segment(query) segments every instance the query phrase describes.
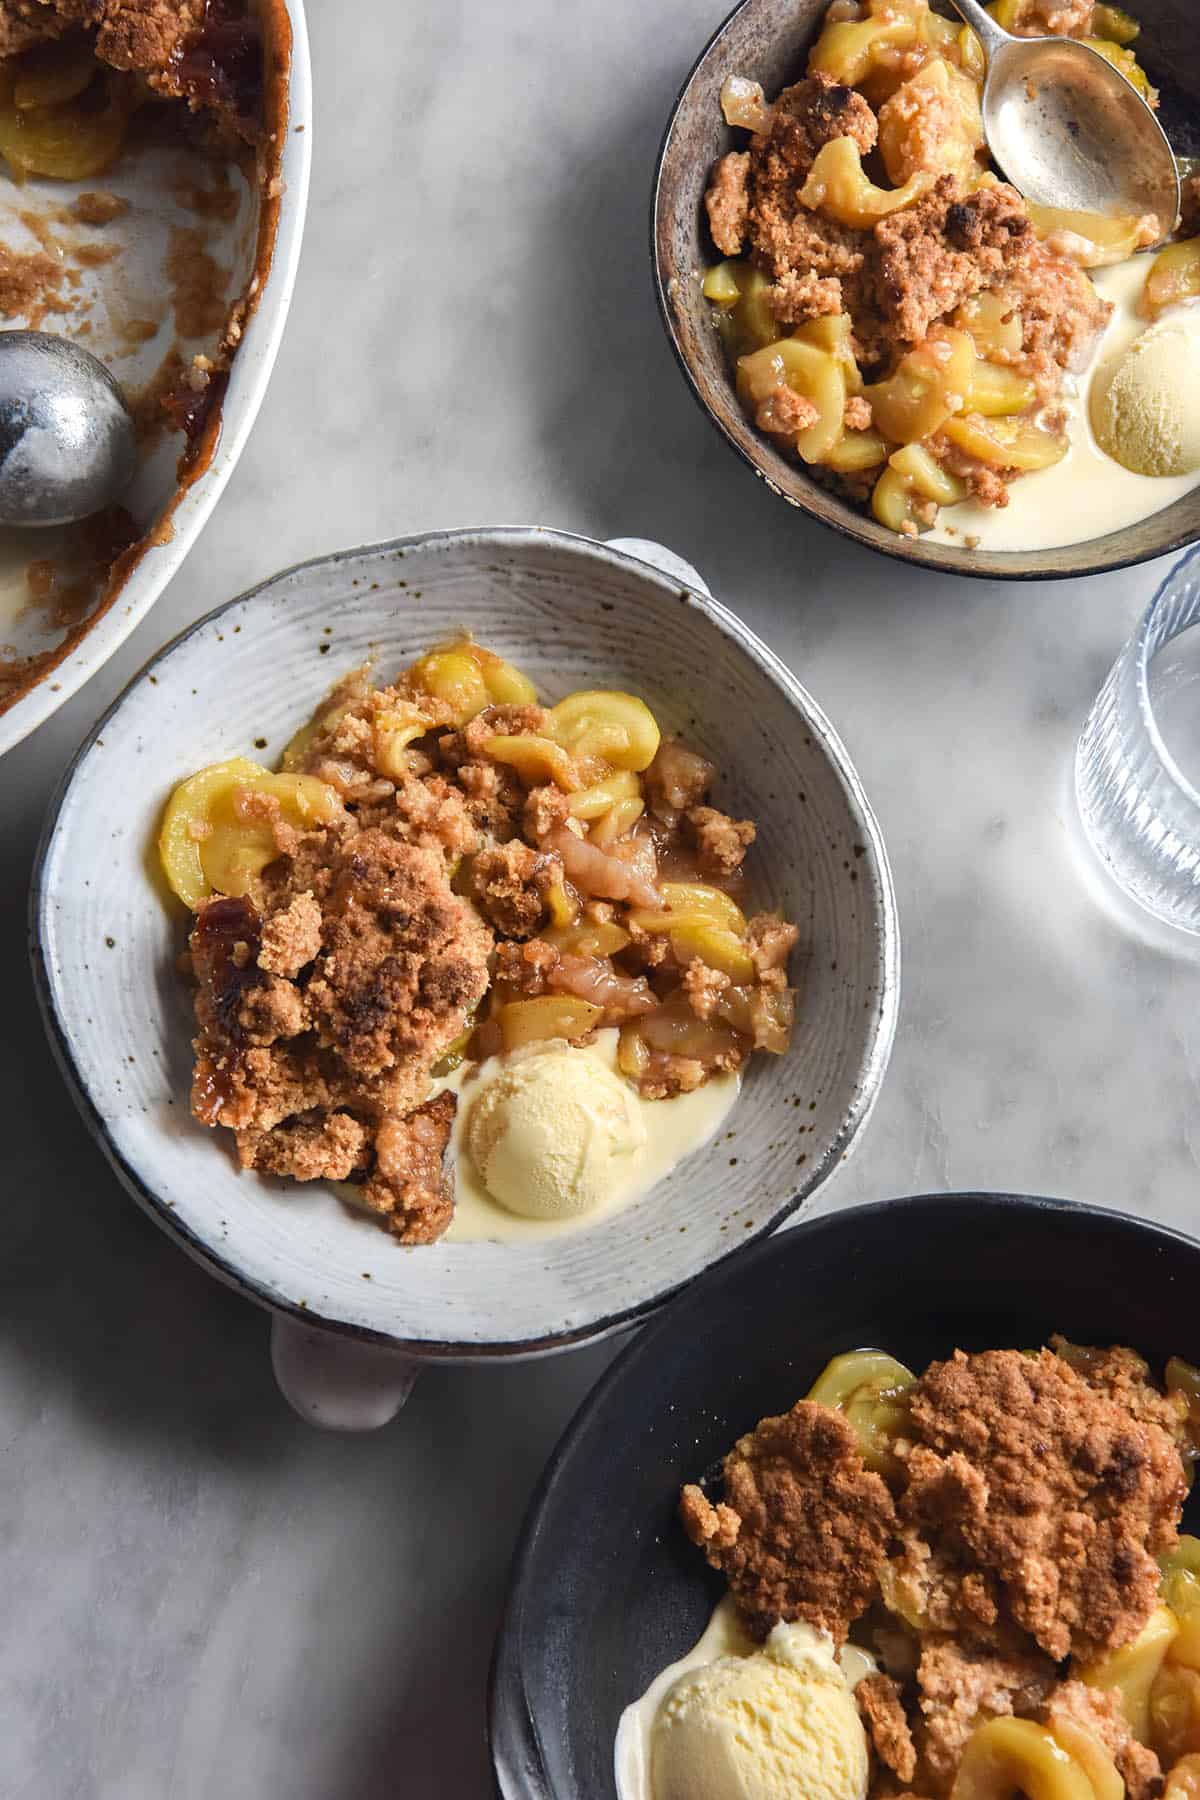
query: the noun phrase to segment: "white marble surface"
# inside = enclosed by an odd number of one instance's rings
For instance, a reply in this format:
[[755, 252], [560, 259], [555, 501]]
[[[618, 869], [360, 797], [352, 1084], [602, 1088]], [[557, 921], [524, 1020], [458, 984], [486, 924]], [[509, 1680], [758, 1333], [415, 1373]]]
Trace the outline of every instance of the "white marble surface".
[[1091, 1198], [1190, 1228], [1197, 1213], [1198, 975], [1175, 948], [1147, 945], [1100, 905], [1072, 859], [1066, 781], [1071, 747], [1089, 700], [1157, 577], [1152, 568], [1076, 586], [1010, 587], [937, 581], [852, 549], [783, 508], [732, 460], [685, 394], [654, 315], [645, 260], [645, 207], [652, 157], [675, 89], [726, 0], [659, 0], [650, 33], [634, 0], [593, 9], [529, 0], [508, 8], [453, 0], [312, 0], [317, 105], [313, 207], [296, 306], [273, 386], [246, 456], [185, 571], [115, 662], [0, 769], [2, 1076], [10, 1116], [0, 1235], [0, 1793], [8, 1800], [484, 1800], [490, 1791], [483, 1731], [486, 1666], [513, 1537], [545, 1454], [611, 1352], [596, 1348], [535, 1365], [428, 1373], [397, 1425], [365, 1441], [318, 1436], [288, 1413], [269, 1375], [266, 1319], [193, 1268], [125, 1198], [76, 1118], [42, 1040], [24, 957], [24, 888], [52, 784], [89, 723], [148, 654], [185, 622], [293, 558], [431, 526], [522, 521], [660, 538], [680, 549], [802, 675], [840, 726], [880, 814], [896, 872], [906, 954], [902, 1019], [891, 1073], [863, 1149], [822, 1195], [825, 1208], [916, 1190], [977, 1185]]

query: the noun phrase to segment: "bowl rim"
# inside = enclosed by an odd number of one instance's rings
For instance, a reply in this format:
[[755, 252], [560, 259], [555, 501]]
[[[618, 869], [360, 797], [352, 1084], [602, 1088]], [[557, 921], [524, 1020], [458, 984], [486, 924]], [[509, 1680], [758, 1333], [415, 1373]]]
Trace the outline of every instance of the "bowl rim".
[[932, 555], [921, 537], [882, 542], [871, 533], [865, 515], [858, 515], [846, 502], [844, 512], [827, 515], [815, 509], [805, 498], [783, 491], [749, 448], [733, 435], [708, 402], [682, 345], [674, 320], [660, 249], [660, 227], [664, 219], [664, 173], [680, 113], [701, 68], [740, 15], [758, 0], [738, 0], [697, 54], [675, 97], [656, 154], [650, 191], [648, 228], [652, 281], [659, 319], [692, 398], [718, 434], [740, 459], [779, 499], [844, 539], [901, 563], [945, 577], [1014, 582], [1045, 582], [1089, 579], [1185, 552], [1200, 541], [1200, 528], [1178, 534], [1162, 546], [1128, 553], [1117, 551], [1094, 566], [1076, 568], [1007, 565], [1014, 559], [1024, 561], [1086, 548], [1094, 539], [1054, 550], [985, 552], [989, 562], [981, 565], [971, 552], [944, 545], [939, 547], [958, 559], [953, 565]]
[[0, 756], [11, 750], [48, 719], [101, 669], [152, 609], [191, 552], [240, 459], [260, 411], [284, 335], [295, 289], [305, 228], [312, 164], [312, 70], [304, 0], [283, 0], [291, 32], [281, 169], [283, 187], [267, 276], [232, 365], [215, 448], [208, 466], [168, 500], [166, 514], [172, 533], [165, 542], [149, 542], [113, 600], [60, 662], [52, 664], [0, 717]]
[[[856, 770], [823, 710], [775, 653], [726, 606], [651, 565], [596, 540], [551, 528], [503, 526], [436, 530], [305, 559], [276, 573], [185, 626], [140, 668], [89, 731], [60, 778], [47, 809], [31, 875], [28, 911], [28, 944], [35, 991], [50, 1047], [83, 1122], [125, 1189], [168, 1235], [215, 1277], [272, 1313], [363, 1343], [382, 1345], [424, 1359], [473, 1361], [545, 1354], [602, 1338], [626, 1328], [773, 1231], [810, 1198], [857, 1144], [874, 1108], [889, 1063], [899, 1011], [900, 933], [893, 880], [881, 830]], [[672, 1282], [635, 1304], [603, 1312], [586, 1324], [538, 1337], [475, 1341], [404, 1337], [346, 1321], [266, 1293], [228, 1257], [203, 1240], [157, 1197], [152, 1185], [119, 1150], [78, 1065], [42, 947], [51, 895], [45, 881], [48, 858], [58, 835], [64, 804], [78, 768], [134, 691], [181, 645], [236, 607], [263, 596], [301, 574], [328, 569], [368, 556], [437, 552], [461, 544], [495, 548], [546, 541], [583, 558], [618, 565], [686, 600], [772, 679], [819, 740], [855, 816], [875, 878], [874, 924], [879, 972], [873, 1023], [852, 1098], [834, 1140], [806, 1172], [804, 1182], [756, 1231], [713, 1258], [697, 1275]]]
[[640, 1356], [653, 1355], [662, 1336], [675, 1330], [675, 1313], [692, 1304], [702, 1305], [711, 1293], [752, 1277], [758, 1267], [775, 1255], [797, 1254], [817, 1236], [853, 1233], [856, 1239], [880, 1220], [892, 1222], [908, 1213], [920, 1220], [937, 1219], [966, 1205], [998, 1224], [1021, 1213], [1104, 1223], [1119, 1237], [1133, 1235], [1159, 1240], [1164, 1250], [1183, 1248], [1193, 1259], [1200, 1255], [1200, 1242], [1175, 1228], [1119, 1209], [1057, 1197], [974, 1189], [923, 1192], [846, 1207], [800, 1222], [786, 1232], [759, 1240], [722, 1266], [712, 1268], [692, 1283], [686, 1295], [662, 1310], [615, 1357], [581, 1401], [559, 1437], [530, 1496], [510, 1565], [504, 1601], [489, 1668], [486, 1731], [497, 1800], [567, 1800], [550, 1785], [535, 1720], [528, 1704], [520, 1651], [526, 1593], [544, 1519], [564, 1470], [594, 1414], [626, 1378], [630, 1366]]

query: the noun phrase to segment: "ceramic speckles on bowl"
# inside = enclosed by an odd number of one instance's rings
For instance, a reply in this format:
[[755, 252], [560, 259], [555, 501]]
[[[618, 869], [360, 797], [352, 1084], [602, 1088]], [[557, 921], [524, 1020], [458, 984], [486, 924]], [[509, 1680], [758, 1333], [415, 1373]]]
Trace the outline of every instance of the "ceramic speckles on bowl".
[[[448, 533], [343, 554], [292, 569], [193, 626], [136, 678], [81, 750], [50, 818], [31, 897], [35, 972], [50, 1035], [87, 1119], [128, 1188], [207, 1267], [277, 1311], [421, 1354], [465, 1357], [539, 1351], [597, 1335], [632, 1319], [799, 1206], [845, 1155], [866, 1119], [888, 1060], [897, 1003], [898, 938], [890, 876], [875, 820], [840, 743], [817, 706], [773, 655], [717, 603], [633, 557], [557, 532], [515, 529]], [[373, 655], [382, 674], [463, 627], [527, 670], [550, 701], [579, 686], [616, 686], [642, 693], [664, 723], [704, 749], [720, 767], [717, 802], [759, 821], [753, 879], [756, 904], [779, 908], [800, 925], [798, 1027], [788, 1056], [755, 1058], [727, 1128], [734, 1136], [691, 1160], [630, 1209], [594, 1228], [531, 1244], [469, 1243], [404, 1249], [320, 1185], [301, 1186], [236, 1172], [227, 1135], [204, 1130], [189, 1114], [190, 1001], [174, 967], [186, 927], [150, 879], [148, 851], [171, 786], [202, 765], [238, 753], [271, 763], [335, 678]]]

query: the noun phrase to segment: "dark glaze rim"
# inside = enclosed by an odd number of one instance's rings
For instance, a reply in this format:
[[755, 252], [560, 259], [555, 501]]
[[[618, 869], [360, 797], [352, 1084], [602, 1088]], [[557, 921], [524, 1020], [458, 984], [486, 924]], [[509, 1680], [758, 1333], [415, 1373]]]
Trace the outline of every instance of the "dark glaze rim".
[[[1060, 1198], [974, 1190], [898, 1197], [838, 1210], [804, 1222], [739, 1254], [736, 1259], [696, 1280], [688, 1291], [644, 1326], [614, 1360], [585, 1397], [559, 1439], [532, 1494], [511, 1563], [507, 1593], [489, 1672], [487, 1729], [496, 1800], [577, 1800], [578, 1788], [555, 1788], [548, 1772], [536, 1710], [539, 1695], [529, 1687], [522, 1653], [527, 1605], [539, 1575], [537, 1562], [542, 1534], [563, 1490], [569, 1507], [576, 1453], [595, 1419], [625, 1388], [637, 1393], [640, 1371], [676, 1367], [692, 1350], [702, 1363], [706, 1353], [704, 1331], [713, 1299], [740, 1287], [742, 1312], [754, 1311], [757, 1278], [769, 1262], [807, 1258], [810, 1248], [829, 1238], [850, 1268], [856, 1258], [869, 1257], [880, 1228], [905, 1230], [915, 1240], [949, 1214], [969, 1211], [981, 1241], [1025, 1214], [1056, 1218], [1081, 1231], [1093, 1227], [1118, 1246], [1134, 1237], [1155, 1243], [1164, 1256], [1173, 1255], [1194, 1269], [1200, 1262], [1200, 1244], [1176, 1229], [1114, 1209]], [[636, 1399], [622, 1414], [635, 1434], [643, 1427]]]
[[[739, 0], [699, 53], [680, 88], [663, 133], [655, 163], [649, 207], [649, 248], [658, 312], [671, 349], [698, 406], [738, 457], [780, 498], [846, 539], [909, 564], [940, 574], [1009, 581], [1065, 580], [1112, 572], [1181, 551], [1200, 540], [1200, 488], [1140, 524], [1148, 527], [1167, 518], [1189, 500], [1195, 516], [1183, 525], [1159, 532], [1157, 539], [1132, 549], [1121, 547], [1138, 524], [1081, 543], [1037, 551], [987, 552], [900, 537], [806, 474], [803, 465], [787, 460], [748, 424], [744, 440], [732, 430], [711, 397], [704, 377], [693, 365], [681, 341], [670, 297], [671, 281], [687, 279], [687, 272], [673, 270], [669, 248], [674, 220], [666, 205], [666, 174], [684, 112], [697, 79], [743, 12], [759, 8], [763, 0]], [[1096, 555], [1101, 545], [1112, 547]]]

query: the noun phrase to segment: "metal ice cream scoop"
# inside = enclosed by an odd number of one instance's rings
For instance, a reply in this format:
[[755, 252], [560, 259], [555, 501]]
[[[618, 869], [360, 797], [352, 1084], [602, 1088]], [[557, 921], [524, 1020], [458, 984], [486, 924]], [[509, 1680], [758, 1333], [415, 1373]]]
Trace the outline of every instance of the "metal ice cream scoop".
[[95, 357], [62, 337], [35, 331], [0, 331], [0, 525], [32, 527], [59, 525], [85, 518], [109, 506], [124, 492], [135, 472], [137, 457], [136, 430], [117, 381]]
[[980, 39], [988, 65], [983, 97], [984, 132], [989, 151], [1012, 185], [1034, 203], [1108, 215], [1155, 216], [1161, 240], [1174, 229], [1180, 210], [1180, 182], [1174, 155], [1154, 112], [1116, 67], [1081, 41], [1061, 37], [1019, 38], [1002, 29], [976, 0], [950, 0]]

